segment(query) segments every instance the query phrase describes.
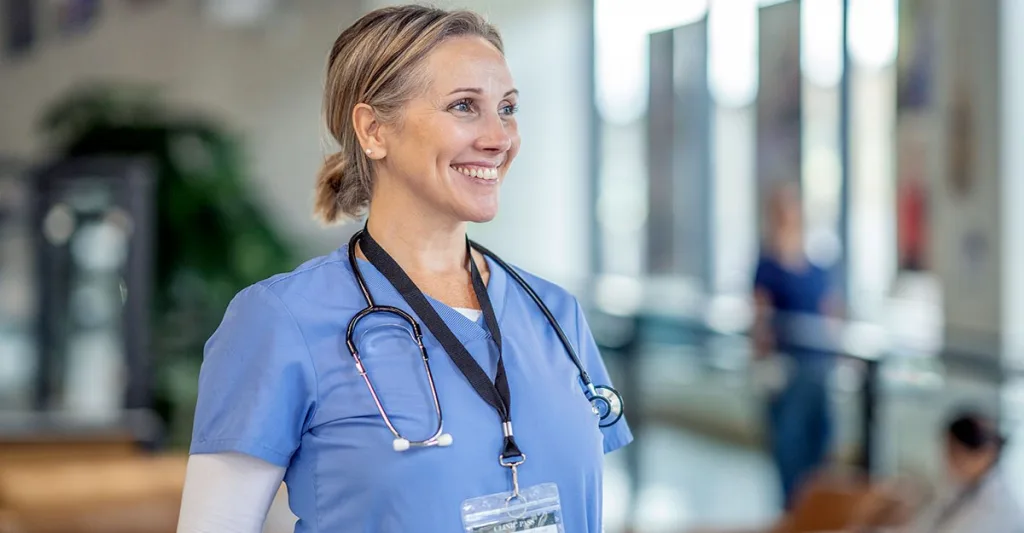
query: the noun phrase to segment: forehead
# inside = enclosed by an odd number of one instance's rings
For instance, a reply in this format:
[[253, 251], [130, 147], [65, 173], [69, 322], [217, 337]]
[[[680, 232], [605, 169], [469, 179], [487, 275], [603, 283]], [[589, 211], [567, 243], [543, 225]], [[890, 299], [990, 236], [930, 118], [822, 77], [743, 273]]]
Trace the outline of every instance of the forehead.
[[496, 93], [500, 96], [513, 88], [513, 80], [504, 57], [494, 46], [481, 37], [458, 37], [447, 40], [436, 47], [425, 60], [424, 73], [428, 86], [428, 92], [436, 95], [449, 93], [454, 90], [462, 88], [480, 88], [485, 94]]

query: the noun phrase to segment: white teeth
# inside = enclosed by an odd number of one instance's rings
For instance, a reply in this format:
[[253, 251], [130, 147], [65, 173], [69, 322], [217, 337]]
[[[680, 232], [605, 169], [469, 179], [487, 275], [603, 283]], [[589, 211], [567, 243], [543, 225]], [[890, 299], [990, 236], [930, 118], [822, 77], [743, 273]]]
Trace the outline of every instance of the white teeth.
[[459, 172], [471, 177], [489, 180], [495, 180], [498, 176], [498, 172], [497, 168], [463, 167], [456, 166], [455, 169]]

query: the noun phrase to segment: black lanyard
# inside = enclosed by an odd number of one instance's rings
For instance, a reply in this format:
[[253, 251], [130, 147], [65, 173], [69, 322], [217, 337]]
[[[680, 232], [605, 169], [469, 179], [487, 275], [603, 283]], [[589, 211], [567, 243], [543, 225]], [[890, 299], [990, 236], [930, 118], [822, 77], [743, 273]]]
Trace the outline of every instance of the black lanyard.
[[502, 356], [502, 345], [500, 329], [482, 277], [472, 257], [470, 245], [467, 238], [467, 255], [470, 265], [473, 288], [483, 312], [484, 320], [498, 351], [496, 378], [493, 384], [482, 368], [447, 326], [424, 295], [397, 263], [372, 237], [365, 228], [360, 243], [365, 256], [390, 282], [429, 329], [480, 397], [493, 407], [501, 419], [504, 437], [504, 446], [500, 458], [503, 465], [508, 466], [513, 462], [525, 460], [525, 456], [518, 447], [512, 434], [511, 419], [511, 396]]

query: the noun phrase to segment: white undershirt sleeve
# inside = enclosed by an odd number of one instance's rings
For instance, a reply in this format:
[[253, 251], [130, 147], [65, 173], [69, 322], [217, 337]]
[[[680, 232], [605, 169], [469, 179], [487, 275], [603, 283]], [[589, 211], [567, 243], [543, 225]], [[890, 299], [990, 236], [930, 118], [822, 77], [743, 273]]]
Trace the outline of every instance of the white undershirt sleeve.
[[196, 454], [189, 457], [177, 529], [177, 533], [262, 533], [270, 506], [282, 482], [285, 469], [260, 459], [239, 453], [217, 453], [213, 454]]

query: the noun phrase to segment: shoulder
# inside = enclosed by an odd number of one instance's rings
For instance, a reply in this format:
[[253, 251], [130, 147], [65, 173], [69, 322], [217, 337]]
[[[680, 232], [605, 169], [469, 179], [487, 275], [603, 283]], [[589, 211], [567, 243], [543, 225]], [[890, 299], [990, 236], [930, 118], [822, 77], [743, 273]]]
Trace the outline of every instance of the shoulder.
[[773, 285], [773, 282], [777, 277], [780, 270], [778, 262], [770, 256], [762, 253], [758, 258], [755, 269], [755, 285], [766, 287]]
[[347, 262], [347, 247], [343, 247], [328, 254], [312, 258], [304, 262], [291, 271], [278, 274], [257, 282], [253, 286], [263, 288], [284, 300], [288, 301], [309, 296], [324, 288], [325, 284], [329, 284], [335, 288], [347, 288], [350, 284], [355, 290], [355, 284], [351, 276], [351, 268]]
[[1015, 494], [1011, 486], [1011, 480], [1007, 478], [1008, 474], [1005, 470], [1001, 469], [994, 473], [992, 481], [985, 484], [981, 499], [987, 511], [1008, 520], [1012, 518], [1018, 521], [1024, 522], [1024, 509]]
[[831, 284], [835, 273], [831, 267], [824, 265], [811, 262], [813, 276], [818, 282], [826, 287]]
[[291, 271], [277, 274], [249, 285], [237, 293], [232, 304], [250, 304], [277, 307], [290, 312], [312, 306], [322, 305], [332, 300], [336, 304], [352, 303], [358, 305], [358, 289], [351, 274], [351, 269], [347, 261], [347, 247], [343, 247], [328, 254], [312, 258], [301, 264]]
[[307, 261], [290, 272], [281, 273], [256, 282], [238, 291], [228, 305], [219, 324], [204, 346], [204, 359], [208, 374], [219, 367], [221, 372], [236, 373], [238, 368], [246, 368], [256, 373], [260, 368], [281, 370], [285, 368], [304, 367], [314, 361], [311, 346], [326, 335], [337, 334], [336, 320], [350, 308], [354, 309], [362, 303], [355, 284], [344, 261], [347, 254], [336, 252]]
[[767, 253], [762, 253], [758, 256], [756, 265], [758, 270], [771, 269], [775, 269], [779, 268], [779, 263], [774, 257]]
[[[571, 325], [574, 327], [582, 313], [581, 305], [577, 297], [560, 285], [550, 280], [515, 265], [509, 264], [512, 271], [522, 279], [536, 294], [557, 320], [567, 328]], [[519, 294], [518, 298], [526, 304], [529, 311], [540, 313], [535, 304], [525, 290], [516, 280], [512, 273], [508, 274], [507, 287], [509, 294]]]
[[272, 340], [276, 343], [284, 343], [287, 339], [293, 348], [308, 347], [309, 343], [334, 330], [328, 327], [341, 317], [355, 313], [364, 304], [346, 259], [344, 249], [307, 261], [289, 272], [281, 273], [256, 282], [238, 291], [225, 309], [221, 322], [207, 344], [207, 350], [233, 346], [239, 343], [256, 342], [245, 339], [260, 337], [265, 341]]

